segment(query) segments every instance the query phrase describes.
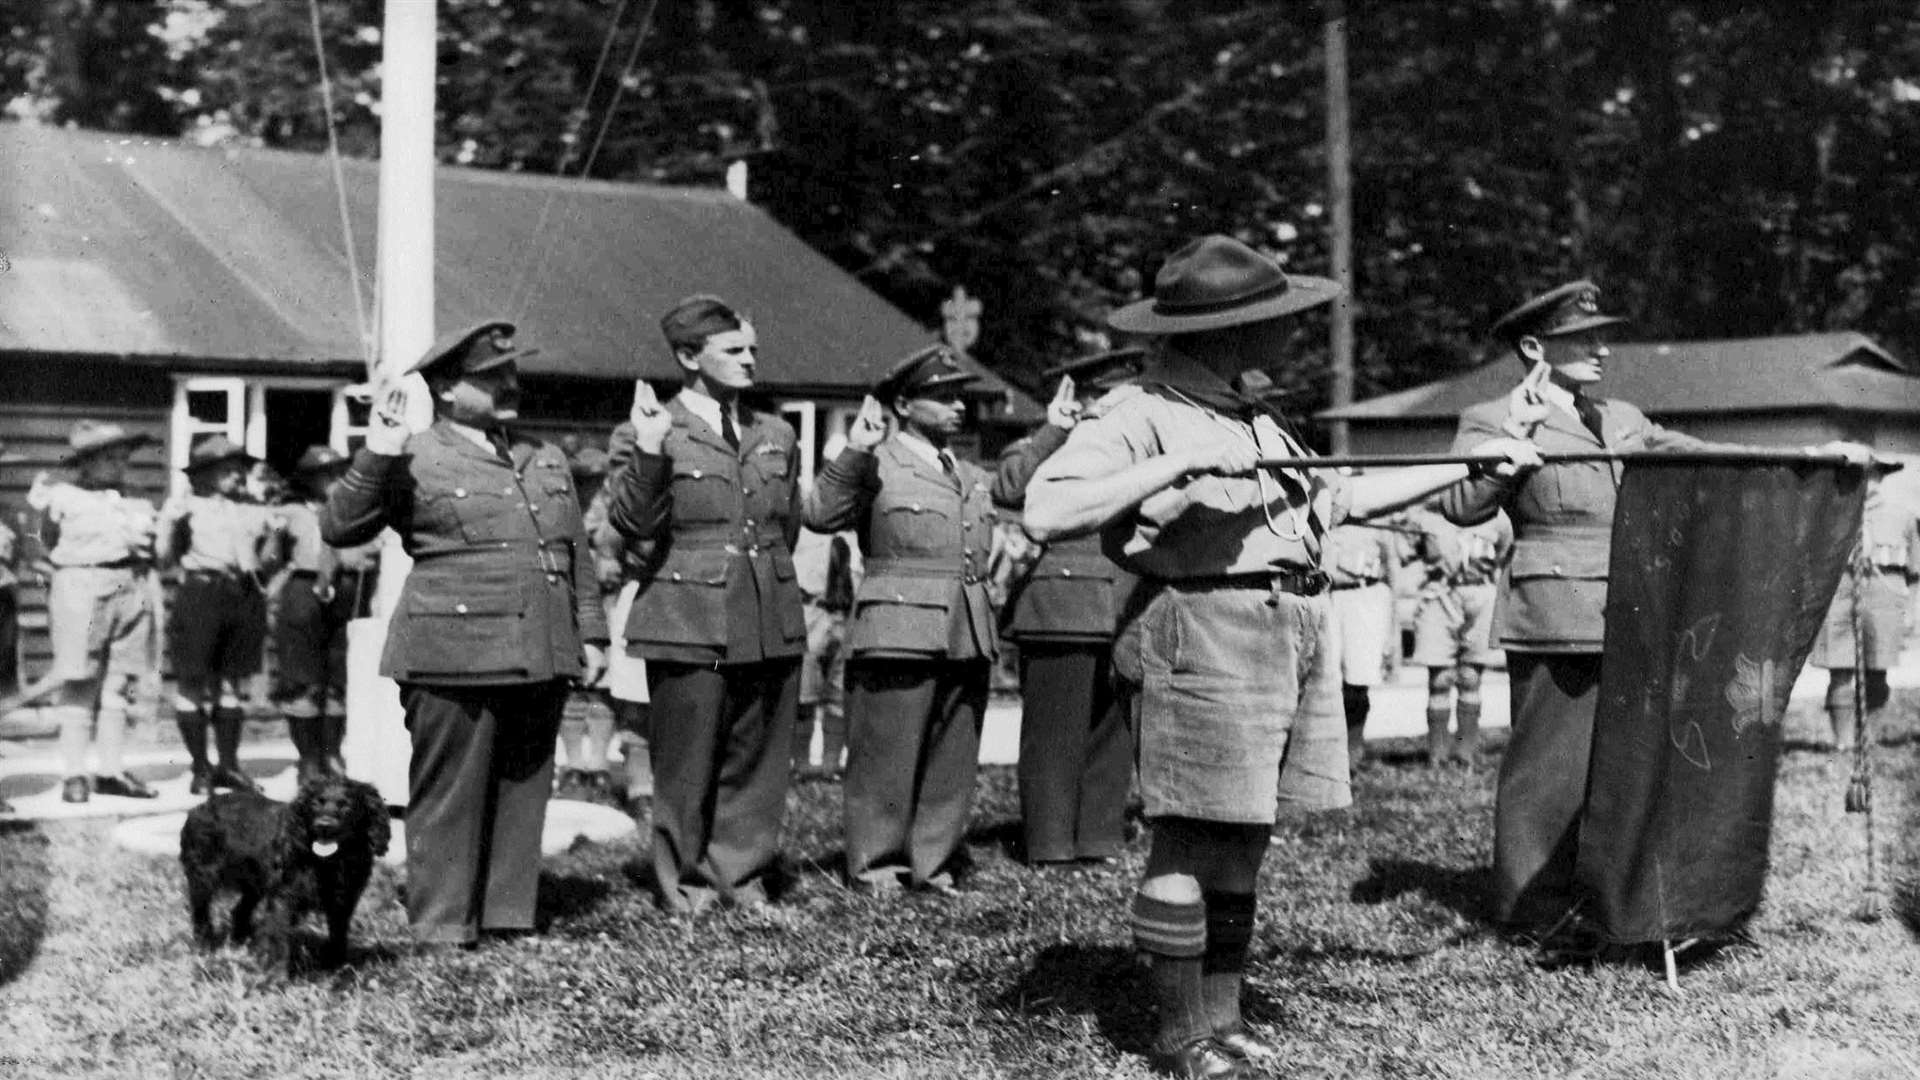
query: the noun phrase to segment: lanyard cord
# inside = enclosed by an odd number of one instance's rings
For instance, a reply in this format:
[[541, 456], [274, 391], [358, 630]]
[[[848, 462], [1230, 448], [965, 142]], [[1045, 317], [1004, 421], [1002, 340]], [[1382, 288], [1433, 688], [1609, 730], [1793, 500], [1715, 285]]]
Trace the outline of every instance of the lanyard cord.
[[[1294, 519], [1294, 529], [1290, 531], [1283, 530], [1275, 518], [1272, 508], [1273, 499], [1268, 490], [1268, 474], [1265, 468], [1255, 468], [1254, 475], [1259, 487], [1261, 508], [1268, 530], [1277, 537], [1289, 543], [1303, 543], [1311, 530], [1310, 523], [1303, 519], [1301, 511], [1311, 507], [1288, 507], [1286, 513]], [[1232, 422], [1175, 387], [1161, 383], [1164, 387], [1186, 403], [1199, 410], [1218, 425], [1240, 437], [1249, 438], [1257, 452], [1264, 452], [1254, 422], [1248, 420], [1244, 429], [1236, 422]], [[1309, 504], [1313, 496], [1309, 486], [1304, 492]], [[1286, 436], [1282, 431], [1283, 445]]]

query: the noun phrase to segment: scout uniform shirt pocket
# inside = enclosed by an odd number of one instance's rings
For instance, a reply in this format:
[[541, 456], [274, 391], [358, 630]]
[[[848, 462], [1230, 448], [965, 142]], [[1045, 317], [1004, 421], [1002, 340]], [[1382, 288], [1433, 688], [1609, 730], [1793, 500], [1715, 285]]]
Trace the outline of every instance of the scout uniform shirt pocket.
[[396, 674], [398, 678], [485, 674], [496, 675], [525, 674], [528, 670], [525, 630], [526, 604], [514, 575], [493, 572], [465, 575], [458, 587], [409, 590], [403, 605], [406, 627], [405, 672]]

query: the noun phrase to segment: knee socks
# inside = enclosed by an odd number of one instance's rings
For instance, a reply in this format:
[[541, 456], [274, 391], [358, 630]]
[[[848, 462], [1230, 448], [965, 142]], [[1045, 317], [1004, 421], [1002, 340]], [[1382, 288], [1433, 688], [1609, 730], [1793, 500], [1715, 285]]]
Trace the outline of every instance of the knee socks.
[[1213, 1026], [1208, 1015], [1203, 976], [1203, 958], [1207, 950], [1208, 921], [1205, 903], [1173, 903], [1139, 893], [1134, 898], [1132, 916], [1136, 947], [1150, 958], [1149, 982], [1156, 1004], [1158, 1023], [1154, 1038], [1155, 1049], [1168, 1053], [1212, 1033]]
[[245, 715], [237, 708], [221, 707], [214, 711], [213, 718], [214, 740], [220, 768], [233, 772], [239, 772], [239, 748]]
[[1207, 940], [1202, 960], [1204, 997], [1211, 1030], [1226, 1031], [1242, 1027], [1240, 999], [1255, 924], [1256, 898], [1254, 894], [1207, 890], [1204, 895]]
[[193, 774], [197, 776], [207, 776], [211, 769], [208, 757], [208, 740], [209, 720], [207, 710], [202, 706], [176, 712], [176, 724], [181, 735], [183, 744], [190, 757]]

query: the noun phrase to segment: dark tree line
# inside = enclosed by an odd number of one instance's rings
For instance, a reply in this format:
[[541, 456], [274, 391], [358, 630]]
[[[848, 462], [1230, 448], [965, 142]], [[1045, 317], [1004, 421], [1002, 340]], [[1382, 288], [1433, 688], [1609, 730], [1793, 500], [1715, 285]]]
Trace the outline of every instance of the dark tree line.
[[[449, 163], [622, 179], [713, 185], [733, 161], [749, 161], [755, 201], [844, 267], [927, 323], [956, 283], [986, 301], [980, 358], [1029, 386], [1042, 365], [1097, 341], [1104, 310], [1141, 293], [1161, 255], [1196, 231], [1230, 231], [1307, 272], [1326, 269], [1319, 6], [1242, 0], [513, 0], [441, 0], [440, 155]], [[1360, 393], [1399, 388], [1476, 362], [1486, 322], [1529, 290], [1588, 273], [1636, 320], [1636, 336], [1696, 338], [1857, 327], [1906, 355], [1920, 355], [1920, 10], [1903, 0], [1774, 3], [1541, 0], [1350, 1]], [[0, 0], [11, 26], [0, 68], [10, 112], [89, 126], [317, 150], [326, 145], [307, 4], [287, 0]], [[342, 147], [369, 156], [377, 146], [379, 0], [321, 0]], [[1274, 375], [1311, 405], [1324, 396], [1325, 327], [1307, 322]]]

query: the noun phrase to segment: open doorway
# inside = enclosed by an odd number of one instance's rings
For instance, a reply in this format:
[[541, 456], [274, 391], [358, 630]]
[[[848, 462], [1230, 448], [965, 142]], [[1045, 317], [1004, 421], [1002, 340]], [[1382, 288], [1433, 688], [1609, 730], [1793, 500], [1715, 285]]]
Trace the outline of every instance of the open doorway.
[[262, 389], [261, 410], [264, 415], [264, 445], [260, 455], [284, 477], [291, 478], [295, 464], [309, 446], [330, 444], [335, 392], [328, 388], [287, 388], [267, 386]]

